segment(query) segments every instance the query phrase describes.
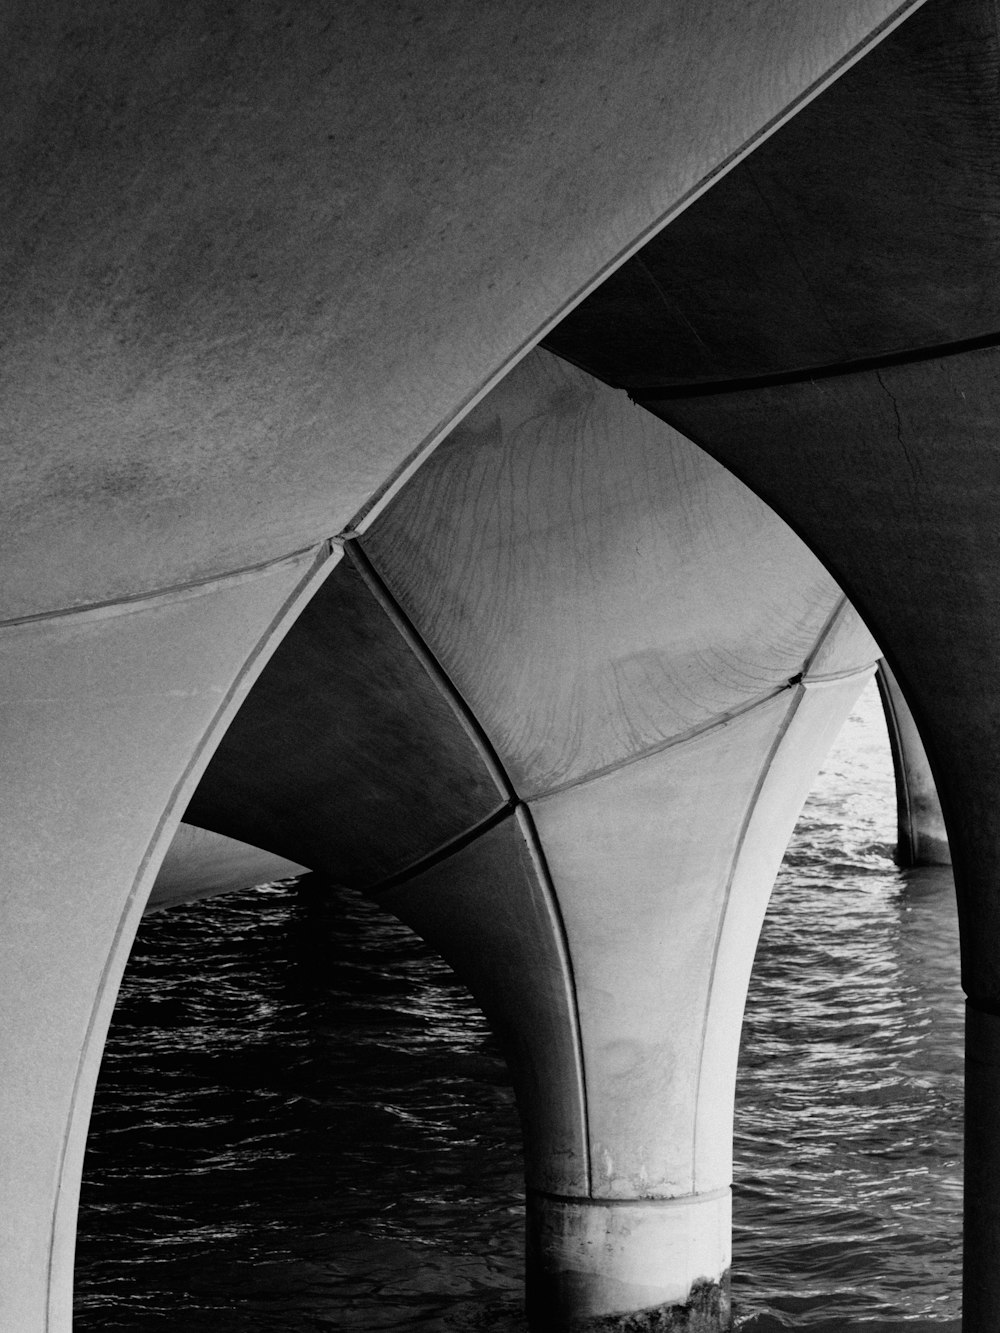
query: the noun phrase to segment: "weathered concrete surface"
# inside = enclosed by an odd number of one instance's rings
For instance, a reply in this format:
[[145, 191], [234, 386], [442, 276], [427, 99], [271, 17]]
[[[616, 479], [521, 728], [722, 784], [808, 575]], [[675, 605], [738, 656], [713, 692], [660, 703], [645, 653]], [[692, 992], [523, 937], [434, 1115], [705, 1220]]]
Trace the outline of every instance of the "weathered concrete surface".
[[801, 670], [840, 594], [832, 580], [790, 532], [710, 460], [619, 395], [547, 354], [535, 352], [457, 428], [363, 540], [365, 550], [429, 648], [476, 715], [519, 792], [528, 797], [579, 781], [771, 694]]
[[881, 661], [876, 675], [884, 710], [893, 758], [896, 789], [898, 838], [896, 855], [898, 863], [905, 867], [952, 864], [944, 818], [929, 761], [911, 712], [888, 664]]
[[528, 1313], [532, 1328], [565, 1328], [575, 1333], [609, 1333], [613, 1330], [662, 1330], [713, 1333], [730, 1327], [729, 1277], [731, 1204], [728, 1190], [715, 1197], [664, 1201], [652, 1200], [611, 1204], [589, 1200], [550, 1199], [533, 1193], [528, 1195]]
[[722, 6], [698, 0], [641, 0], [624, 14], [599, 0], [561, 6], [503, 0], [484, 9], [453, 0], [381, 3], [249, 0], [223, 9], [156, 0], [125, 12], [116, 3], [34, 5], [22, 0], [8, 8], [0, 70], [6, 113], [0, 180], [5, 209], [1, 254], [7, 475], [0, 500], [6, 615], [27, 614], [185, 582], [297, 550], [341, 529], [582, 293], [733, 160], [915, 6], [915, 0], [825, 0], [820, 10], [766, 0]]
[[218, 733], [224, 729], [280, 635], [331, 560], [323, 549], [249, 575], [154, 599], [0, 628], [0, 780], [4, 793], [3, 929], [0, 933], [0, 1037], [2, 1152], [0, 1156], [0, 1325], [11, 1330], [69, 1329], [77, 1197], [91, 1100], [120, 977], [156, 871]]

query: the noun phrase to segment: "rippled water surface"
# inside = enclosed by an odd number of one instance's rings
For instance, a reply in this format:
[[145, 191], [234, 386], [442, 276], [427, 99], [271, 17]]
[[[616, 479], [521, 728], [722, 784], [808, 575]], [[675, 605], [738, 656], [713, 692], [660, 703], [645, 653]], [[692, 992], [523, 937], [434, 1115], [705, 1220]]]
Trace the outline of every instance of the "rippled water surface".
[[[521, 1333], [522, 1196], [518, 1126], [502, 1060], [479, 1013], [445, 966], [403, 927], [351, 893], [278, 885], [163, 913], [145, 922], [127, 972], [107, 1048], [89, 1142], [79, 1226], [77, 1332], [305, 1333], [310, 1330], [492, 1330]], [[958, 1329], [962, 1014], [951, 876], [941, 872], [899, 872], [891, 862], [895, 799], [877, 698], [869, 693], [847, 727], [805, 809], [780, 877], [758, 951], [745, 1025], [737, 1108], [734, 1289], [738, 1323], [745, 1333], [784, 1330], [943, 1333]]]

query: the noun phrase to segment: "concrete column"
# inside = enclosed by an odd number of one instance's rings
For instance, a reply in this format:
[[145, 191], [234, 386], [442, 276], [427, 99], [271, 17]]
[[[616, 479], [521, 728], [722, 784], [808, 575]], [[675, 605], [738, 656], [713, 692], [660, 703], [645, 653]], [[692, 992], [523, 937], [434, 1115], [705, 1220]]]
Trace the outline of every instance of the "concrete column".
[[781, 854], [816, 770], [873, 668], [846, 665], [869, 646], [854, 624], [846, 636], [828, 635], [805, 679], [766, 703], [638, 762], [519, 807], [502, 823], [378, 898], [440, 951], [473, 990], [502, 1040], [514, 1079], [525, 1137], [527, 1187], [527, 1291], [530, 1326], [542, 1333], [630, 1329], [724, 1330], [730, 1326], [729, 1300], [732, 1114], [743, 1006], [759, 930]]
[[577, 370], [535, 352], [475, 410], [361, 539], [375, 570], [474, 717], [510, 786], [512, 814], [379, 897], [442, 952], [476, 994], [504, 1042], [517, 1091], [526, 1143], [529, 1307], [532, 1327], [538, 1330], [727, 1329], [732, 1112], [743, 1005], [758, 933], [778, 864], [814, 774], [875, 663], [877, 647], [832, 580], [779, 520], [691, 444]]
[[997, 1133], [997, 1109], [1000, 1105], [1000, 1010], [995, 1006], [981, 1008], [974, 999], [966, 1001], [966, 1041], [963, 1331], [967, 1333], [993, 1333], [1000, 1325], [1000, 1290], [996, 1281], [997, 1257], [1000, 1253], [1000, 1137]]
[[73, 1259], [79, 1182], [92, 1097], [119, 980], [156, 871], [191, 792], [220, 735], [270, 652], [333, 559], [325, 547], [237, 575], [124, 603], [87, 608], [0, 625], [0, 702], [4, 926], [0, 938], [0, 1122], [4, 1127], [0, 1159], [0, 1327], [22, 1333], [67, 1333], [71, 1325]]
[[929, 761], [912, 714], [892, 670], [882, 659], [876, 677], [885, 715], [895, 774], [898, 834], [897, 861], [902, 866], [951, 865], [951, 854], [942, 811]]
[[556, 1198], [529, 1191], [527, 1202], [527, 1309], [532, 1329], [683, 1329], [687, 1333], [713, 1333], [730, 1327], [731, 1191], [726, 1189], [697, 1197], [620, 1201]]

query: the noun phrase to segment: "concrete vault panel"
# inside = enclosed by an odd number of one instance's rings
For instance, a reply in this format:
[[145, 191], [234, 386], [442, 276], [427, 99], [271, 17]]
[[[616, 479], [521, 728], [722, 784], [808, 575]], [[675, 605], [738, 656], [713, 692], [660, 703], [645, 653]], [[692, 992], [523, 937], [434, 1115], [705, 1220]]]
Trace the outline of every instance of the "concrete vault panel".
[[657, 409], [752, 485], [803, 533], [827, 561], [877, 637], [909, 702], [934, 766], [946, 814], [963, 910], [974, 911], [981, 927], [964, 935], [963, 958], [967, 982], [1000, 999], [1000, 968], [991, 942], [1000, 926], [993, 868], [1000, 853], [994, 760], [972, 764], [970, 756], [995, 756], [1000, 740], [1000, 706], [994, 665], [1000, 654], [1000, 457], [996, 445], [996, 422], [1000, 418], [999, 351], [986, 349], [832, 378], [672, 401]]
[[286, 554], [340, 530], [596, 280], [783, 117], [916, 6], [917, 0], [825, 0], [821, 8], [748, 0], [735, 9], [693, 0], [641, 0], [624, 17], [601, 0], [573, 4], [378, 3], [262, 0], [226, 5], [54, 3], [13, 5], [0, 54], [0, 84], [7, 107], [0, 158], [0, 267], [9, 469], [0, 499], [7, 614], [24, 615], [186, 582]]
[[593, 1196], [608, 1198], [674, 1197], [729, 1183], [729, 1179], [696, 1182], [692, 1150], [699, 1108], [697, 1092], [715, 941], [744, 824], [777, 735], [798, 700], [787, 691], [732, 722], [607, 775], [533, 802], [531, 808], [562, 910], [574, 966], [587, 1077]]
[[514, 812], [479, 839], [393, 890], [376, 896], [379, 902], [406, 922], [443, 955], [470, 986], [504, 1046], [516, 1090], [525, 1138], [527, 1183], [531, 1188], [560, 1193], [587, 1193], [588, 1182], [585, 1097], [571, 973], [557, 906], [524, 816]]
[[688, 441], [595, 380], [542, 351], [527, 357], [438, 450], [364, 537], [364, 549], [480, 721], [522, 797], [535, 795], [607, 768], [783, 687], [802, 667], [841, 593], [803, 544], [743, 486]]
[[339, 563], [276, 652], [215, 753], [185, 816], [185, 821], [265, 849], [333, 876], [340, 882], [365, 887], [392, 876], [494, 814], [507, 800], [469, 729], [349, 557]]
[[994, 0], [932, 0], [704, 195], [557, 326], [544, 344], [609, 381], [635, 390], [755, 376], [890, 353], [994, 333], [1000, 328], [1000, 128], [996, 93], [1000, 61]]

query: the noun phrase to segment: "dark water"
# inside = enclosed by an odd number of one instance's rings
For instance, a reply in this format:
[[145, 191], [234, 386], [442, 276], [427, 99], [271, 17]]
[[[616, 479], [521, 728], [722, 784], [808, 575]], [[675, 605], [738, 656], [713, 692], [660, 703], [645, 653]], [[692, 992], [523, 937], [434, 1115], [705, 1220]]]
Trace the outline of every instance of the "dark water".
[[[308, 1330], [521, 1330], [522, 1206], [518, 1128], [503, 1064], [481, 1017], [448, 970], [404, 928], [352, 894], [274, 886], [164, 913], [144, 923], [125, 979], [102, 1070], [86, 1162], [78, 1251], [76, 1329], [84, 1332], [295, 1333]], [[962, 1012], [950, 876], [937, 872], [903, 874], [892, 865], [893, 778], [872, 695], [849, 725], [804, 813], [781, 874], [758, 953], [745, 1025], [737, 1110], [734, 1288], [738, 1324], [745, 1333], [792, 1329], [909, 1333], [958, 1329]]]

